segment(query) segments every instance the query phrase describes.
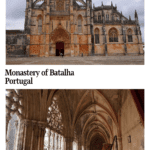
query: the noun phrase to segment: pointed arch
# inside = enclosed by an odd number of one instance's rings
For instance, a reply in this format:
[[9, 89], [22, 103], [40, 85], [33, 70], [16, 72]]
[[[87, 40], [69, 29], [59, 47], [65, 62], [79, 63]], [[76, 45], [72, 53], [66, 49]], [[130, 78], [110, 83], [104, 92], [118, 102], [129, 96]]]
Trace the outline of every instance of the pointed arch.
[[100, 32], [98, 28], [95, 28], [94, 32], [95, 34], [95, 44], [99, 44], [100, 43], [99, 36], [99, 32]]
[[42, 15], [38, 15], [37, 18], [38, 27], [37, 31], [38, 29], [38, 34], [41, 34], [42, 33], [42, 29], [43, 19]]
[[118, 42], [118, 32], [116, 28], [111, 28], [109, 31], [109, 42]]
[[81, 98], [77, 106], [77, 110], [76, 108], [75, 113], [73, 120], [73, 125], [74, 127], [75, 123], [78, 111], [81, 105], [81, 104], [86, 96], [89, 92], [89, 90], [86, 90], [86, 91]]
[[83, 19], [82, 15], [78, 15], [78, 33], [82, 33], [83, 32], [82, 29], [82, 25]]
[[57, 27], [58, 28], [56, 28], [51, 32], [50, 37], [50, 41], [53, 43], [57, 43], [55, 42], [61, 41], [65, 43], [66, 45], [66, 43], [69, 44], [70, 44], [70, 33], [65, 29], [63, 27], [60, 23]]
[[132, 34], [133, 34], [132, 28], [131, 30], [130, 28], [127, 30], [128, 42], [133, 42]]

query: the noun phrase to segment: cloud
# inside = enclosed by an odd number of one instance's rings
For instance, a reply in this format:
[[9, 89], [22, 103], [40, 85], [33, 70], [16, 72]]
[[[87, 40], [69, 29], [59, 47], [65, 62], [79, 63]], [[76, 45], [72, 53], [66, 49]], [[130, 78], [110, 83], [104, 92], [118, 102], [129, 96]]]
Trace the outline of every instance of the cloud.
[[[26, 0], [6, 0], [6, 29], [22, 29], [24, 28], [25, 14]], [[130, 14], [132, 20], [134, 20], [134, 13], [136, 8], [138, 14], [139, 20], [140, 26], [141, 24], [142, 38], [144, 34], [144, 0], [113, 0], [113, 5], [115, 5], [116, 3], [118, 11], [121, 12], [122, 10], [123, 15], [128, 18]], [[102, 1], [98, 0], [92, 0], [92, 1], [95, 5], [96, 6], [100, 6]], [[105, 5], [111, 5], [111, 0], [107, 0], [103, 1], [104, 6]]]

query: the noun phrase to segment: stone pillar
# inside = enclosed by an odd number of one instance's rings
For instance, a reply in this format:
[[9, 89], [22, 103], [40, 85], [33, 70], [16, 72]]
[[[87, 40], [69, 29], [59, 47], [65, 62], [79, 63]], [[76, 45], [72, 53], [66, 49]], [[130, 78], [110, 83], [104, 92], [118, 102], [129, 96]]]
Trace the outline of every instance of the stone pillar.
[[50, 140], [51, 134], [51, 130], [49, 128], [48, 139], [48, 150], [50, 150], [50, 142], [51, 138]]
[[18, 120], [16, 120], [15, 123], [16, 130], [14, 131], [16, 132], [15, 135], [14, 148], [15, 149], [17, 149], [18, 136]]
[[26, 53], [28, 57], [30, 54], [30, 41], [31, 27], [31, 21], [32, 7], [32, 0], [27, 0], [26, 6], [25, 17], [25, 27], [26, 41]]
[[31, 138], [32, 134], [31, 130], [32, 132], [31, 122], [28, 120], [24, 120], [24, 137], [23, 141], [24, 139], [23, 144], [23, 150], [27, 150], [30, 149], [31, 143]]
[[38, 135], [39, 130], [38, 127], [38, 123], [36, 121], [32, 121], [32, 138], [33, 136], [32, 145], [32, 150], [37, 149], [38, 150], [38, 139], [39, 135], [38, 137], [39, 133]]
[[62, 136], [60, 134], [60, 145], [59, 149], [62, 150], [61, 144], [62, 142]]
[[[103, 38], [105, 46], [105, 55], [107, 56], [108, 53], [107, 48], [107, 39], [106, 35], [107, 37], [106, 32], [105, 26], [104, 23], [102, 28], [103, 30]], [[104, 17], [103, 16], [103, 18], [104, 18]]]
[[118, 145], [118, 150], [122, 150], [122, 138], [121, 137], [117, 137]]
[[73, 8], [73, 0], [71, 0], [70, 4], [71, 2], [70, 9], [70, 32], [71, 34], [70, 33], [71, 41], [71, 56], [74, 56], [74, 21]]
[[55, 133], [53, 131], [53, 150], [55, 150]]
[[8, 131], [8, 127], [10, 119], [11, 119], [10, 112], [7, 111], [6, 116], [6, 143], [7, 141]]
[[43, 150], [44, 148], [44, 142], [45, 130], [46, 132], [45, 127], [46, 129], [45, 123], [40, 123], [42, 122], [38, 123], [39, 131], [39, 145], [38, 150]]
[[80, 139], [78, 142], [78, 150], [82, 150], [82, 145]]
[[66, 140], [67, 139], [63, 138], [63, 145], [64, 143], [62, 150], [66, 150]]
[[36, 121], [34, 121], [25, 119], [20, 121], [20, 126], [18, 132], [19, 132], [18, 137], [17, 146], [16, 150], [43, 150], [44, 146], [44, 142], [45, 128], [45, 123], [39, 123]]
[[72, 150], [73, 148], [73, 138], [67, 137], [66, 140], [66, 150]]
[[56, 137], [57, 145], [56, 143], [57, 147], [56, 145], [56, 150], [59, 150], [59, 135], [57, 133]]
[[14, 95], [12, 91], [6, 90], [9, 92], [6, 97], [6, 143], [7, 141], [7, 133], [8, 135], [7, 131], [8, 133], [8, 128], [9, 122], [11, 119], [10, 113], [13, 111], [11, 111], [12, 103], [13, 99], [12, 101]]
[[42, 42], [43, 46], [42, 54], [43, 52], [42, 57], [44, 53], [45, 58], [47, 56], [46, 47], [46, 12], [47, 14], [46, 10], [46, 6], [44, 10], [43, 23], [43, 44]]

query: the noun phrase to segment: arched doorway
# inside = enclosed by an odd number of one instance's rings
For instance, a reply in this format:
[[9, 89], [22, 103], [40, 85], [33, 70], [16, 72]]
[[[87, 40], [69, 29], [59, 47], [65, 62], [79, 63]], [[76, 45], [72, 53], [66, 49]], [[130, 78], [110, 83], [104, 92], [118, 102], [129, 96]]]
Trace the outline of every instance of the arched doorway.
[[103, 143], [105, 143], [105, 140], [101, 137], [97, 135], [97, 136], [93, 138], [90, 144], [90, 150], [102, 150], [103, 146]]
[[56, 56], [61, 56], [61, 53], [64, 57], [64, 42], [57, 42], [56, 45]]

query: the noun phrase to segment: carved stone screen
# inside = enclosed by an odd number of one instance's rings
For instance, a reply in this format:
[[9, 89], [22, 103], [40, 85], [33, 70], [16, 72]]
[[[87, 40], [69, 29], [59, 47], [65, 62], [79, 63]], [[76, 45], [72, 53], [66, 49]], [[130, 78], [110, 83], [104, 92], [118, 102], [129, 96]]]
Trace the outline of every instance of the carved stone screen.
[[56, 10], [59, 11], [64, 11], [64, 0], [56, 0]]

